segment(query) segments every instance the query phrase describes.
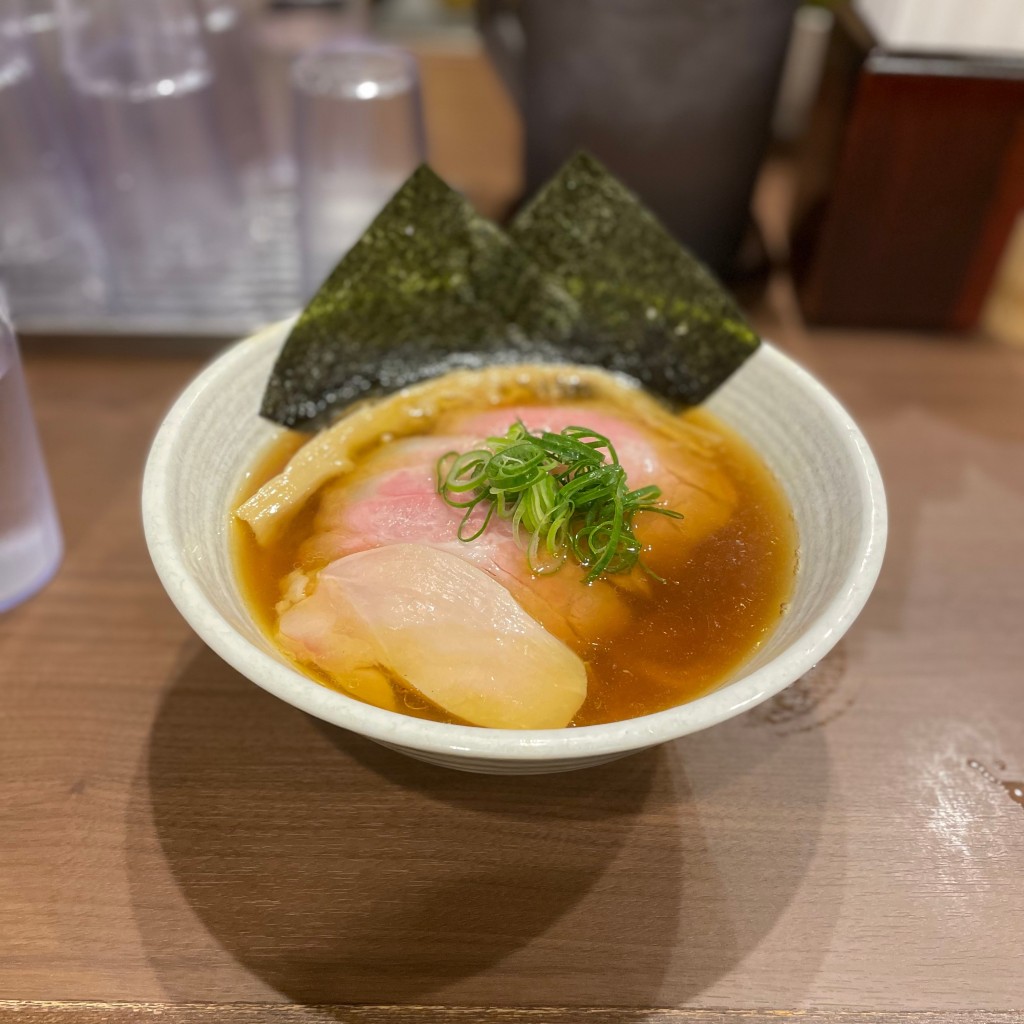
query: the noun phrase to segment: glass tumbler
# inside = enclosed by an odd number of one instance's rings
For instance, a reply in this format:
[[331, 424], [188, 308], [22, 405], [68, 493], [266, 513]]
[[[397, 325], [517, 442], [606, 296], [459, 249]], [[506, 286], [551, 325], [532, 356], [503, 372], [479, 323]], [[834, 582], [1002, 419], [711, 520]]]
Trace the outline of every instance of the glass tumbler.
[[55, 573], [63, 553], [62, 538], [22, 371], [16, 341], [0, 295], [0, 612], [9, 609], [41, 588]]
[[244, 233], [239, 172], [218, 121], [212, 70], [202, 16], [195, 0], [63, 0], [66, 66], [85, 138], [84, 155], [100, 228], [106, 244], [119, 307], [136, 309], [171, 303], [181, 313], [216, 307], [225, 276], [244, 251]]
[[301, 55], [293, 65], [294, 141], [298, 180], [298, 230], [302, 258], [303, 298], [309, 298], [345, 252], [358, 239], [380, 209], [426, 156], [418, 72], [413, 58], [400, 49], [351, 40], [338, 40]]
[[200, 0], [199, 5], [205, 37], [205, 42], [213, 73], [212, 90], [218, 119], [232, 163], [242, 178], [243, 193], [248, 194], [262, 187], [269, 159], [269, 150], [261, 108], [254, 33], [249, 16], [248, 6], [239, 0]]
[[78, 312], [99, 305], [102, 299], [102, 274], [99, 247], [88, 208], [84, 184], [69, 148], [51, 92], [36, 66], [19, 6], [0, 0], [0, 281], [8, 291], [13, 308], [20, 315], [59, 312]]
[[370, 0], [328, 0], [312, 3], [307, 0], [270, 0], [271, 18], [263, 18], [259, 30], [261, 96], [271, 157], [271, 179], [281, 188], [294, 191], [297, 179], [292, 140], [292, 98], [290, 88], [291, 69], [296, 58], [324, 40], [345, 37], [356, 39], [366, 37], [370, 29]]
[[64, 75], [59, 13], [57, 9], [57, 0], [0, 0], [0, 19], [4, 18], [5, 5], [7, 21], [16, 19], [32, 54], [35, 65], [44, 87], [50, 92], [64, 130], [73, 129], [73, 124], [68, 122], [66, 109], [67, 91]]

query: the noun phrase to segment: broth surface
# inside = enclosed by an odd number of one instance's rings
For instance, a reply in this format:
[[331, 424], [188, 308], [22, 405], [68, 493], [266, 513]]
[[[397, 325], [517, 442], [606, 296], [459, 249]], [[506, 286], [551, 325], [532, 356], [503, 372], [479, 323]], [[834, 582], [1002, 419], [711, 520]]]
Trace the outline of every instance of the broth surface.
[[[695, 547], [682, 545], [678, 558], [659, 548], [659, 570], [667, 582], [651, 584], [647, 593], [625, 592], [632, 621], [629, 630], [610, 637], [593, 636], [569, 644], [587, 664], [588, 694], [572, 725], [589, 725], [637, 717], [679, 705], [715, 689], [755, 652], [777, 625], [792, 589], [795, 575], [797, 540], [791, 513], [778, 483], [746, 442], [710, 413], [700, 408], [683, 413], [681, 419], [714, 438], [719, 465], [736, 489], [739, 501], [727, 522]], [[323, 567], [304, 559], [299, 550], [312, 532], [320, 493], [306, 504], [274, 543], [262, 548], [246, 523], [232, 516], [232, 537], [235, 561], [244, 596], [258, 624], [272, 640], [275, 636], [282, 580], [295, 569], [307, 572]], [[280, 470], [309, 437], [287, 432], [264, 452], [247, 477], [237, 500], [243, 501]], [[413, 691], [401, 689], [399, 707], [410, 715], [441, 721], [457, 721]], [[352, 696], [353, 692], [315, 666], [297, 663], [301, 671], [327, 686]], [[358, 464], [346, 486], [357, 488], [368, 473]], [[579, 422], [586, 423], [587, 401], [580, 401]], [[538, 577], [535, 585], [544, 587], [550, 577]], [[590, 586], [613, 586], [606, 579]]]

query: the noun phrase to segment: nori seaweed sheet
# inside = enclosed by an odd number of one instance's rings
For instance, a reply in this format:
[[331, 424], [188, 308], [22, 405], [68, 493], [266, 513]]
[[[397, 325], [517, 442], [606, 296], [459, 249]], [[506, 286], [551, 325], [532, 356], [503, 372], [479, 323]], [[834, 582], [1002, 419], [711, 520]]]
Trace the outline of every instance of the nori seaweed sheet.
[[471, 205], [425, 165], [415, 171], [334, 270], [300, 316], [276, 362], [262, 400], [261, 415], [300, 431], [326, 427], [340, 408], [361, 397], [387, 393], [451, 369], [533, 359], [566, 360], [562, 350], [579, 317], [575, 302], [494, 224], [475, 213]]
[[358, 398], [388, 393], [452, 369], [522, 361], [570, 362], [604, 367], [639, 379], [649, 390], [676, 404], [700, 403], [754, 351], [759, 341], [721, 286], [695, 258], [679, 246], [641, 202], [590, 155], [575, 155], [516, 218], [508, 235], [482, 217], [426, 165], [414, 172], [330, 275], [299, 318], [277, 360], [262, 400], [261, 415], [291, 428], [312, 431], [328, 425], [340, 410]]
[[572, 355], [581, 361], [624, 372], [640, 380], [651, 391], [689, 406], [701, 402], [754, 352], [760, 340], [744, 320], [736, 304], [709, 271], [667, 232], [650, 210], [591, 155], [581, 152], [573, 156], [514, 219], [508, 234], [579, 302], [582, 318], [576, 336], [586, 338], [586, 345]]

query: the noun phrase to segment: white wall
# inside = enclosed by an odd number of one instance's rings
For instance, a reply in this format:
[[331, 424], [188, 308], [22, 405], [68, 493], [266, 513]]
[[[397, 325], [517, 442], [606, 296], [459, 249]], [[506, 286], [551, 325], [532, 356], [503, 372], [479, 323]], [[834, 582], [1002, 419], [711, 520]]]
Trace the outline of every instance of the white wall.
[[856, 5], [874, 30], [880, 41], [888, 47], [901, 50], [1024, 56], [1024, 0], [856, 0]]

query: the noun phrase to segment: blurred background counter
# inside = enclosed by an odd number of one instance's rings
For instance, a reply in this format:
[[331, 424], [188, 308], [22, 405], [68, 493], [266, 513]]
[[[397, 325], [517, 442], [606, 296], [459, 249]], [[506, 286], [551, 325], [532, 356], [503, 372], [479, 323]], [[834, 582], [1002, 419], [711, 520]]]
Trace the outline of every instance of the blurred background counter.
[[[73, 0], [0, 0], [0, 61], [10, 72], [0, 85], [0, 211], [6, 215], [0, 238], [0, 284], [6, 288], [21, 335], [135, 335], [235, 337], [298, 309], [312, 290], [303, 283], [303, 198], [324, 154], [297, 151], [299, 88], [293, 83], [297, 59], [327, 45], [369, 51], [393, 43], [414, 55], [411, 103], [418, 115], [420, 84], [430, 111], [458, 109], [458, 122], [429, 115], [429, 159], [438, 171], [492, 216], [500, 216], [518, 190], [520, 154], [516, 114], [481, 53], [468, 13], [429, 3], [425, 12], [357, 1], [322, 4], [266, 4], [252, 0], [146, 0], [136, 5], [110, 0], [85, 5]], [[333, 134], [351, 154], [348, 169], [380, 157], [374, 149], [394, 126], [349, 124], [337, 113], [331, 132], [306, 132], [324, 147]], [[186, 27], [192, 10], [204, 15], [195, 28]], [[109, 55], [108, 36], [125, 51]], [[334, 260], [348, 244], [341, 235]]]
[[[317, 159], [296, 151], [294, 61], [328, 41], [375, 41], [407, 49], [415, 57], [426, 120], [426, 156], [440, 174], [498, 221], [577, 144], [590, 147], [653, 205], [665, 221], [744, 296], [775, 269], [792, 269], [801, 313], [811, 323], [959, 331], [980, 327], [1008, 341], [1024, 341], [1020, 213], [1024, 198], [1024, 19], [1008, 0], [988, 0], [967, 19], [956, 3], [845, 1], [732, 6], [728, 17], [701, 2], [676, 7], [654, 0], [629, 9], [595, 0], [569, 0], [556, 8], [525, 0], [329, 0], [201, 0], [200, 65], [214, 76], [195, 96], [157, 97], [149, 106], [176, 120], [165, 129], [178, 143], [149, 185], [159, 201], [146, 200], [141, 163], [136, 168], [134, 192], [155, 208], [126, 227], [119, 201], [125, 155], [109, 135], [113, 105], [86, 59], [92, 40], [84, 11], [116, 8], [119, 0], [0, 0], [0, 20], [20, 10], [32, 30], [22, 42], [35, 68], [22, 85], [20, 121], [0, 111], [0, 130], [48, 166], [44, 181], [35, 174], [35, 223], [7, 230], [6, 251], [24, 254], [26, 237], [62, 226], [67, 251], [45, 273], [0, 254], [0, 269], [22, 334], [206, 335], [230, 339], [296, 310], [315, 287], [302, 263], [309, 219], [301, 209]], [[143, 274], [149, 251], [141, 241], [188, 219], [173, 212], [189, 202], [178, 183], [192, 175], [206, 182], [212, 215], [200, 217], [199, 266], [183, 274], [159, 264]], [[786, 204], [786, 222], [771, 240], [746, 215], [757, 170], [776, 182], [769, 190]], [[0, 207], [24, 209], [30, 165], [8, 144], [0, 161]], [[167, 100], [198, 104], [193, 119], [218, 118], [217, 138], [201, 139]], [[144, 0], [136, 9], [187, 10], [197, 0]], [[44, 97], [51, 109], [33, 122], [28, 110], [30, 80], [34, 112]], [[368, 132], [351, 131], [345, 145], [366, 149]], [[64, 47], [49, 12], [63, 13]], [[631, 70], [639, 52], [650, 82]], [[0, 90], [11, 108], [18, 85]], [[696, 22], [676, 15], [692, 8]]]

